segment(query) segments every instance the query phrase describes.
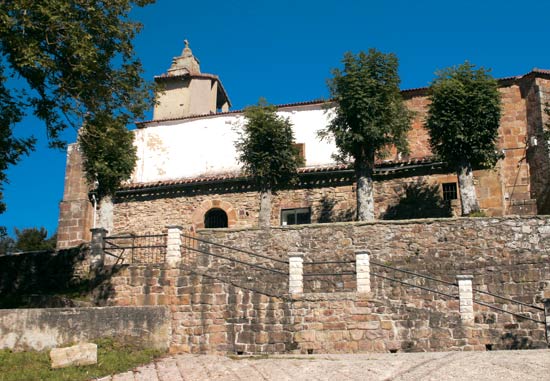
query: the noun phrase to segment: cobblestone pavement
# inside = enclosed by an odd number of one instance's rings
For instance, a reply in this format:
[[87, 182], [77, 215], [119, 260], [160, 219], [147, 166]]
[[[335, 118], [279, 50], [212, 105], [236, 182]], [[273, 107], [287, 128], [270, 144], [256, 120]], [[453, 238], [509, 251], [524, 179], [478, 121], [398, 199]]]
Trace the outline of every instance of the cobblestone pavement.
[[550, 380], [550, 350], [526, 350], [520, 351], [460, 352], [373, 354], [319, 355], [275, 355], [267, 357], [228, 357], [208, 355], [179, 355], [167, 357], [151, 364], [137, 368], [132, 372], [128, 372], [100, 379], [102, 381], [148, 381], [255, 380], [328, 380], [332, 381], [347, 380], [502, 380], [510, 381], [515, 380]]

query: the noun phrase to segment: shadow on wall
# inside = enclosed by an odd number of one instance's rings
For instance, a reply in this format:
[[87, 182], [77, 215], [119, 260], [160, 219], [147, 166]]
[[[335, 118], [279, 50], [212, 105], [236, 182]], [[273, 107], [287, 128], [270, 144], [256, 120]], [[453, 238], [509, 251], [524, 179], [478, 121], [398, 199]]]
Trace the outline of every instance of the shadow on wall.
[[93, 274], [89, 272], [89, 251], [87, 245], [50, 253], [40, 252], [33, 252], [14, 255], [0, 256], [0, 309], [21, 308], [50, 308], [104, 305], [113, 291], [111, 277], [120, 270], [120, 266], [106, 269], [99, 273]]
[[352, 208], [337, 208], [337, 201], [331, 198], [326, 195], [325, 194], [321, 200], [321, 204], [319, 216], [318, 223], [345, 222], [354, 220], [355, 210]]
[[421, 179], [416, 182], [407, 184], [403, 195], [397, 204], [389, 207], [380, 219], [389, 220], [412, 219], [421, 218], [433, 218], [452, 217], [452, 210], [450, 205], [445, 201], [441, 197], [438, 185], [430, 185], [425, 180]]

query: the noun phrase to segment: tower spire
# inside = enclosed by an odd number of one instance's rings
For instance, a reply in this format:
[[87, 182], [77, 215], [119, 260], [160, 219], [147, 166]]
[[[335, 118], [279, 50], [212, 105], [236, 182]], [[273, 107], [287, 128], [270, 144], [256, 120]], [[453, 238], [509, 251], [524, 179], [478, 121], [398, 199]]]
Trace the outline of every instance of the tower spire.
[[168, 70], [167, 74], [170, 76], [174, 76], [188, 74], [200, 74], [200, 63], [198, 59], [194, 57], [193, 53], [189, 47], [189, 41], [185, 38], [184, 43], [185, 46], [180, 56], [173, 58], [171, 67]]

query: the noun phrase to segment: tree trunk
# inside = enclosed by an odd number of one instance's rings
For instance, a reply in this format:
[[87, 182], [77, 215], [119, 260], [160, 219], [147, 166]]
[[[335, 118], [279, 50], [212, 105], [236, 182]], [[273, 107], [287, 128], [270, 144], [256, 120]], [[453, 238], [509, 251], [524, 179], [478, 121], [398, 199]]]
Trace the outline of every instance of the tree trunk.
[[457, 171], [459, 187], [462, 209], [462, 215], [466, 216], [472, 213], [477, 212], [480, 210], [477, 199], [472, 168], [470, 162], [464, 161], [458, 165]]
[[357, 199], [357, 221], [372, 221], [375, 219], [374, 214], [373, 180], [373, 163], [363, 163], [356, 166], [355, 172], [356, 172], [357, 189], [356, 193]]
[[259, 228], [264, 229], [268, 229], [271, 224], [271, 202], [272, 194], [271, 190], [260, 191], [260, 199], [259, 222]]

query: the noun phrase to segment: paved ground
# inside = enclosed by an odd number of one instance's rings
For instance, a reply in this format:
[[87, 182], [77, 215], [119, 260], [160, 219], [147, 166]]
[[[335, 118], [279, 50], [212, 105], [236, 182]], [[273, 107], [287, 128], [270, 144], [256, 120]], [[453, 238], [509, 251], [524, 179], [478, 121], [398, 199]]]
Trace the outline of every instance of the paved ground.
[[332, 381], [349, 380], [502, 380], [510, 381], [515, 380], [550, 380], [550, 350], [527, 350], [523, 351], [459, 352], [376, 354], [332, 355], [275, 355], [264, 358], [232, 358], [220, 356], [200, 355], [183, 355], [171, 356], [129, 372], [100, 379], [104, 381], [152, 381], [251, 380], [328, 380]]

